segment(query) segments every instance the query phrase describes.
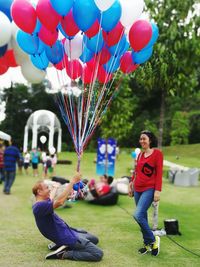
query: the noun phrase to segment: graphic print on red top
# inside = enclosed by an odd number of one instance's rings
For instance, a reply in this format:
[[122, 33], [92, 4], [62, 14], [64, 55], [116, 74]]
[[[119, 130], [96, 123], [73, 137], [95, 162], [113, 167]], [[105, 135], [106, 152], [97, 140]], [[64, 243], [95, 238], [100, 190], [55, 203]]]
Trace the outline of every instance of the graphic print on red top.
[[134, 186], [134, 190], [138, 192], [142, 192], [147, 190], [151, 188], [153, 188], [156, 190], [161, 191], [162, 189], [162, 180], [163, 160], [163, 156], [161, 151], [157, 149], [154, 149], [152, 154], [147, 157], [144, 156], [144, 152], [143, 152], [138, 155], [137, 164], [135, 169], [135, 173], [133, 176]]

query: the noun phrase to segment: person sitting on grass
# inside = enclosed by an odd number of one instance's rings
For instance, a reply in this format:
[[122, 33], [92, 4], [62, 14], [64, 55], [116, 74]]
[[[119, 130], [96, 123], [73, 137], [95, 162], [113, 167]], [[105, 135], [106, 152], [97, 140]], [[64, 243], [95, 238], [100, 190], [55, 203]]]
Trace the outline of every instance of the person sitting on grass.
[[107, 194], [111, 191], [111, 187], [110, 184], [112, 183], [113, 179], [113, 177], [112, 176], [108, 176], [105, 174], [102, 176], [100, 176], [100, 182], [97, 182], [93, 179], [92, 178], [88, 184], [88, 189], [89, 189], [85, 197], [85, 200], [90, 201], [94, 199], [102, 196]]
[[[42, 235], [53, 242], [55, 244], [54, 248], [59, 248], [54, 251], [46, 255], [46, 259], [66, 259], [80, 261], [100, 261], [103, 256], [103, 251], [99, 248], [93, 243], [89, 239], [89, 235], [83, 233], [79, 233], [72, 228], [67, 225], [53, 210], [63, 205], [68, 196], [71, 192], [74, 184], [79, 183], [81, 176], [78, 172], [73, 178], [64, 191], [60, 195], [56, 200], [54, 200], [58, 185], [56, 183], [50, 193], [49, 187], [42, 181], [39, 181], [33, 186], [32, 191], [36, 198], [36, 201], [32, 208], [36, 223], [37, 226]], [[49, 249], [52, 249], [52, 246], [49, 246]]]

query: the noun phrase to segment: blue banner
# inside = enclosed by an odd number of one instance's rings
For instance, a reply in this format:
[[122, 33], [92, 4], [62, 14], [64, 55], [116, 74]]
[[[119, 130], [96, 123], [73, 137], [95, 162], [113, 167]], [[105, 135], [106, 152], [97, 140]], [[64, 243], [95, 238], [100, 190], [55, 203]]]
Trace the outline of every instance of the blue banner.
[[106, 174], [110, 176], [114, 176], [115, 171], [115, 167], [116, 151], [116, 146], [117, 144], [115, 139], [111, 138], [109, 138], [107, 142], [107, 170]]
[[106, 174], [110, 176], [114, 176], [115, 168], [116, 150], [116, 144], [117, 146], [115, 139], [111, 138], [110, 137], [106, 143], [106, 140], [99, 138], [98, 141], [97, 156], [96, 169], [96, 173], [97, 175], [101, 175]]
[[97, 155], [96, 170], [96, 174], [98, 175], [102, 175], [106, 174], [106, 141], [103, 139], [99, 138], [98, 140]]

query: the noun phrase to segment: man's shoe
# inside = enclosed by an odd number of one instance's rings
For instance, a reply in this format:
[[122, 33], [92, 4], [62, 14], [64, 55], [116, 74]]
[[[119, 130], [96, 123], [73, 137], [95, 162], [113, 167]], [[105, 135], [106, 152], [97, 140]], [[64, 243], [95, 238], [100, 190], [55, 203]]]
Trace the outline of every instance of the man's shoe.
[[153, 256], [157, 256], [159, 254], [160, 250], [160, 237], [159, 236], [155, 236], [155, 241], [151, 246], [152, 251], [151, 249], [151, 255]]
[[138, 251], [138, 253], [143, 255], [149, 252], [151, 252], [151, 246], [149, 245], [145, 245], [144, 243], [144, 247], [140, 248]]
[[62, 246], [57, 249], [57, 250], [46, 255], [45, 259], [62, 259], [63, 254], [66, 252], [67, 248], [67, 246], [63, 246], [65, 245]]
[[53, 243], [48, 244], [48, 249], [53, 251], [58, 249], [59, 247], [59, 246], [52, 242]]

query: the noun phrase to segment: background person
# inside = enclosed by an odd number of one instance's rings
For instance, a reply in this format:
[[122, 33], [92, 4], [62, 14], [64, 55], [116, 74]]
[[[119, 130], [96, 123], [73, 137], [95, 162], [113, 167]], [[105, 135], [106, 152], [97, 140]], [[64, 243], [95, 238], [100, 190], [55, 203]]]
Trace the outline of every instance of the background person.
[[33, 212], [37, 226], [42, 235], [56, 244], [59, 248], [55, 251], [47, 255], [45, 259], [67, 259], [81, 261], [100, 261], [103, 256], [103, 252], [97, 246], [87, 239], [80, 235], [66, 224], [58, 215], [54, 213], [54, 209], [55, 209], [63, 205], [68, 196], [71, 192], [74, 184], [80, 182], [81, 176], [78, 172], [73, 178], [71, 182], [67, 185], [66, 189], [61, 193], [59, 197], [55, 200], [55, 195], [57, 190], [57, 186], [56, 184], [51, 192], [46, 184], [42, 181], [36, 183], [32, 190], [32, 191], [36, 198], [36, 202], [33, 206]]
[[29, 152], [27, 152], [29, 151], [25, 152], [24, 159], [24, 168], [25, 170], [27, 176], [29, 172], [28, 173], [28, 169], [30, 165], [31, 156]]
[[3, 144], [0, 144], [0, 185], [4, 180], [4, 148]]
[[159, 150], [152, 147], [155, 145], [156, 138], [152, 132], [146, 130], [141, 132], [139, 141], [143, 151], [138, 155], [136, 165], [135, 171], [133, 175], [132, 180], [129, 187], [129, 196], [134, 195], [136, 205], [136, 209], [134, 214], [134, 218], [139, 225], [143, 236], [144, 246], [137, 252], [144, 254], [151, 251], [152, 256], [156, 256], [159, 254], [160, 246], [160, 239], [158, 235], [154, 237], [153, 233], [150, 228], [148, 223], [147, 212], [153, 201], [157, 203], [160, 199], [160, 194], [162, 186], [163, 157], [162, 152]]
[[10, 141], [10, 145], [7, 147], [6, 148], [4, 152], [4, 165], [5, 175], [4, 190], [3, 190], [5, 194], [10, 194], [10, 191], [15, 179], [16, 173], [16, 163], [18, 159], [19, 161], [20, 155], [19, 149], [15, 146], [15, 145], [13, 141]]
[[31, 160], [33, 172], [33, 176], [37, 177], [39, 175], [38, 171], [39, 157], [40, 155], [36, 148], [32, 148], [34, 149], [31, 151]]

